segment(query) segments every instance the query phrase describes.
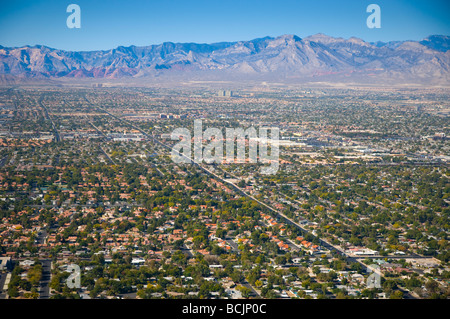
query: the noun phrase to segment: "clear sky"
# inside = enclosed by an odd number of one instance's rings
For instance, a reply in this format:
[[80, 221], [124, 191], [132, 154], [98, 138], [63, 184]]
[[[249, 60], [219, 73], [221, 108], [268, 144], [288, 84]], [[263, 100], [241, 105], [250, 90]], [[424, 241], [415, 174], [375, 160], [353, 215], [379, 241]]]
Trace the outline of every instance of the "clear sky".
[[[106, 50], [119, 46], [159, 44], [166, 41], [207, 43], [227, 41], [249, 40], [260, 37], [287, 34], [295, 34], [302, 37], [318, 33], [323, 33], [331, 36], [347, 38], [355, 36], [367, 41], [418, 40], [432, 34], [450, 35], [450, 0], [270, 0], [185, 0], [57, 0], [2, 0], [0, 10], [0, 46], [17, 46], [41, 44], [54, 48], [79, 51], [88, 50]], [[366, 7], [373, 2], [381, 7], [381, 29], [369, 29], [366, 24], [366, 20], [370, 13], [366, 13]], [[69, 15], [65, 10], [70, 3], [78, 4], [81, 9], [81, 29], [69, 29], [66, 24], [66, 20]]]

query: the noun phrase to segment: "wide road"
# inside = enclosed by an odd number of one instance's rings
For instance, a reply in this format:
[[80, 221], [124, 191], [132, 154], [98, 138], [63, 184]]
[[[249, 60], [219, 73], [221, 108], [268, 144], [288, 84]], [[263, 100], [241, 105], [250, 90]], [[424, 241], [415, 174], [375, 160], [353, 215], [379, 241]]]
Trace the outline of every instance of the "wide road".
[[4, 272], [2, 273], [0, 273], [0, 299], [6, 299], [7, 295], [7, 287], [4, 291], [3, 289], [8, 273]]
[[50, 285], [51, 275], [51, 260], [49, 259], [43, 259], [42, 261], [41, 259], [43, 269], [42, 276], [40, 283], [39, 294], [39, 299], [49, 299], [50, 295], [49, 290], [50, 290], [49, 283]]
[[106, 157], [113, 165], [117, 165], [116, 164], [114, 161], [106, 152], [100, 145], [99, 147], [101, 151]]
[[42, 96], [39, 100], [40, 107], [41, 106], [44, 110], [44, 114], [46, 118], [47, 119], [51, 121], [52, 126], [54, 133], [55, 140], [56, 142], [60, 142], [61, 141], [60, 136], [57, 129], [55, 124], [53, 120], [50, 116], [48, 112], [48, 110], [44, 104], [42, 102], [43, 98]]

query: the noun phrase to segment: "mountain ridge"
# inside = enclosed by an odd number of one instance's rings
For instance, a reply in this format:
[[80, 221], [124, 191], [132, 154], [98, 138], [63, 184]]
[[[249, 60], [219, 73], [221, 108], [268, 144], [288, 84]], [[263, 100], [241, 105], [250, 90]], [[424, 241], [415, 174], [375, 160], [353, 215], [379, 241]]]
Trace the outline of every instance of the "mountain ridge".
[[268, 36], [247, 41], [204, 43], [181, 43], [167, 42], [145, 46], [121, 46], [107, 50], [81, 51], [68, 51], [51, 48], [43, 45], [25, 46], [12, 48], [0, 46], [0, 78], [35, 79], [89, 79], [184, 78], [214, 78], [227, 79], [231, 78], [286, 79], [313, 79], [333, 77], [337, 80], [369, 77], [374, 81], [394, 80], [399, 82], [410, 81], [437, 82], [448, 84], [450, 77], [450, 37], [443, 35], [431, 35], [420, 41], [367, 42], [354, 36], [348, 39], [333, 37], [319, 33], [303, 38], [290, 34], [273, 37]]

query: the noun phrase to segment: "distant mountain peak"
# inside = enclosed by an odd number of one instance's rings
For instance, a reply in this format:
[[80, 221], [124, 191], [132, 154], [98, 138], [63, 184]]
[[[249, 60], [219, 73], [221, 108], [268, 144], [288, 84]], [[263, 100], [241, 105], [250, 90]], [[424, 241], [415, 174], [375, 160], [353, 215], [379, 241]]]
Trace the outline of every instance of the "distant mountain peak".
[[354, 37], [350, 37], [348, 41], [355, 43], [361, 43], [359, 44], [366, 43], [365, 41], [360, 38]]
[[445, 52], [449, 50], [450, 48], [450, 38], [449, 36], [441, 35], [431, 35], [419, 42], [419, 43], [437, 51]]
[[276, 39], [281, 39], [297, 41], [301, 41], [302, 39], [296, 35], [294, 34], [284, 34], [286, 35], [282, 35], [275, 38]]

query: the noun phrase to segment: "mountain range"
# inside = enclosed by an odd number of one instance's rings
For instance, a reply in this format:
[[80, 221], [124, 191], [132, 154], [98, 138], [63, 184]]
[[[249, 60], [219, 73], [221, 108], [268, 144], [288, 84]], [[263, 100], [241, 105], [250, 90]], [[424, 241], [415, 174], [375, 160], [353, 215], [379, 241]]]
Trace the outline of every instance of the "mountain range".
[[354, 37], [347, 39], [333, 37], [322, 34], [317, 34], [303, 38], [293, 35], [260, 38], [247, 41], [225, 42], [207, 44], [166, 42], [159, 45], [119, 47], [110, 50], [86, 51], [67, 51], [55, 49], [40, 45], [17, 47], [12, 48], [0, 46], [0, 83], [34, 79], [54, 80], [91, 79], [98, 80], [125, 79], [135, 80], [144, 79], [192, 79], [238, 80], [253, 79], [261, 80], [314, 81], [328, 80], [343, 81], [391, 82], [404, 83], [409, 82], [448, 85], [450, 78], [450, 36], [432, 35], [420, 41], [366, 42]]

